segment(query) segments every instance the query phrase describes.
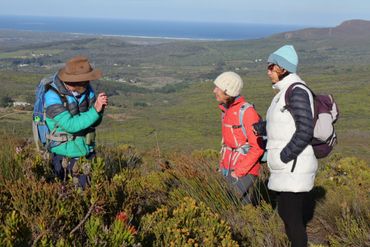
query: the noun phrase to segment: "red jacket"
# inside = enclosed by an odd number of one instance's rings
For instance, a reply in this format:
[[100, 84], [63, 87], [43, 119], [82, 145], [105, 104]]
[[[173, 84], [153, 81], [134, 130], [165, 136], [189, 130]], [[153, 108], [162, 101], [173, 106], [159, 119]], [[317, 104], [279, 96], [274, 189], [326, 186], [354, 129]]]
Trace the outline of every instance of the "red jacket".
[[[263, 153], [263, 151], [258, 144], [258, 137], [253, 132], [252, 125], [260, 120], [260, 117], [254, 108], [252, 107], [247, 108], [243, 117], [243, 123], [246, 130], [246, 137], [243, 133], [239, 119], [240, 115], [240, 109], [246, 102], [244, 97], [240, 96], [227, 108], [221, 104], [219, 106], [222, 111], [222, 128], [223, 146], [222, 156], [220, 164], [220, 168], [233, 170], [238, 177], [244, 176], [250, 174], [258, 176], [260, 167], [259, 159]], [[238, 149], [239, 148], [246, 144], [247, 142], [250, 147], [249, 151], [245, 154]]]

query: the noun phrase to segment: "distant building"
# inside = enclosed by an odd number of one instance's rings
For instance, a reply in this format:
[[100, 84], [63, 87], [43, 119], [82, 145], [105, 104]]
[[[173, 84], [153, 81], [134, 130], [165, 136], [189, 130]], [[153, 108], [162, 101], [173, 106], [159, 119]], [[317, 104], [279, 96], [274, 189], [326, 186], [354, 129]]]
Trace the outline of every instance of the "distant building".
[[25, 102], [15, 101], [14, 103], [13, 101], [13, 106], [15, 107], [24, 106], [22, 107], [28, 106], [32, 105], [31, 104], [27, 102]]

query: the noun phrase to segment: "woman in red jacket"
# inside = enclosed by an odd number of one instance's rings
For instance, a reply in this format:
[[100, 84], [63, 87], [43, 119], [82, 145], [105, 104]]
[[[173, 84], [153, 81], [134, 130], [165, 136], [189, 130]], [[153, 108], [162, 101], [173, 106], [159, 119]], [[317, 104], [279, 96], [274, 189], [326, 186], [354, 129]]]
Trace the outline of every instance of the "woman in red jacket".
[[259, 174], [260, 165], [259, 160], [264, 152], [260, 147], [260, 138], [254, 134], [252, 125], [260, 121], [260, 117], [252, 105], [248, 103], [240, 93], [243, 86], [243, 82], [240, 76], [233, 72], [224, 72], [216, 78], [214, 82], [215, 86], [214, 92], [216, 99], [219, 103], [219, 107], [222, 112], [222, 147], [220, 165], [220, 169], [226, 178], [228, 183], [232, 184], [240, 195], [243, 203], [251, 203], [250, 198], [248, 194], [248, 190], [253, 184]]

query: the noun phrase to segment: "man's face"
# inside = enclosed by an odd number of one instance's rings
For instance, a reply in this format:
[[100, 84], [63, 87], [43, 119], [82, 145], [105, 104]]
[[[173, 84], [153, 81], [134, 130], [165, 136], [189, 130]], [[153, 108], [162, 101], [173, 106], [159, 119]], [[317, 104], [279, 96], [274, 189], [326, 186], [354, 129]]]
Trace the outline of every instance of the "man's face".
[[65, 83], [70, 91], [73, 91], [78, 93], [81, 94], [85, 92], [89, 83], [89, 81], [85, 81], [81, 82], [65, 82]]

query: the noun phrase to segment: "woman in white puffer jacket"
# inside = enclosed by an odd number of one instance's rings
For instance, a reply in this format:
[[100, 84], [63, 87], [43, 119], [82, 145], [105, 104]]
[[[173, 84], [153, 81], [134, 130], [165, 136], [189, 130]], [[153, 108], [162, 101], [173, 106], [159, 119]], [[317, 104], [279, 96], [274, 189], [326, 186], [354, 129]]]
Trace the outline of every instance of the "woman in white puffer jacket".
[[272, 82], [273, 86], [278, 92], [273, 99], [267, 112], [266, 121], [266, 131], [268, 140], [266, 148], [268, 151], [267, 160], [271, 175], [268, 184], [269, 189], [277, 192], [277, 202], [279, 215], [283, 219], [288, 237], [291, 242], [292, 246], [307, 246], [307, 237], [306, 228], [304, 220], [304, 200], [308, 193], [313, 187], [318, 162], [314, 154], [311, 142], [313, 135], [313, 113], [314, 109], [313, 102], [313, 97], [310, 91], [304, 86], [294, 86], [287, 103], [285, 100], [285, 94], [289, 86], [294, 83], [299, 82], [305, 84], [296, 73], [298, 62], [298, 57], [292, 45], [285, 45], [270, 55], [268, 59], [268, 75]]

